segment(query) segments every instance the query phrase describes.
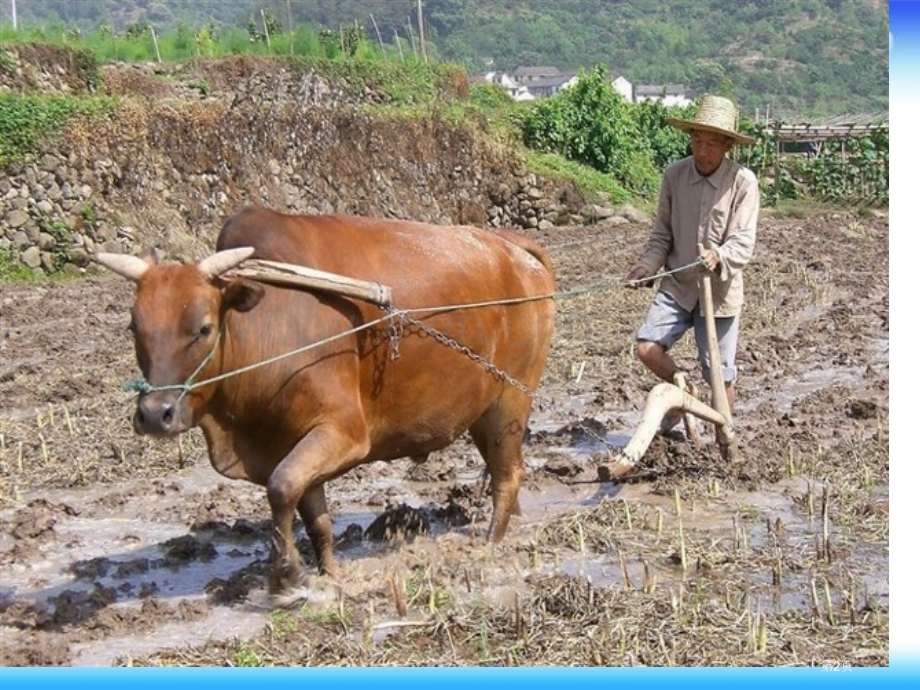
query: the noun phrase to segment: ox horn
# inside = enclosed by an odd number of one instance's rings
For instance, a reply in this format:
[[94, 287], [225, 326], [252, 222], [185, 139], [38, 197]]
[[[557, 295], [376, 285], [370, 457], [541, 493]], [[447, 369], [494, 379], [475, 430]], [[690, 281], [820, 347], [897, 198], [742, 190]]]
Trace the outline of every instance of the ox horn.
[[201, 272], [208, 278], [214, 278], [235, 267], [250, 257], [255, 251], [253, 247], [242, 247], [220, 251], [199, 262], [198, 267]]
[[139, 281], [150, 266], [148, 262], [136, 256], [111, 253], [98, 253], [93, 256], [93, 260], [114, 272], [126, 278], [135, 282]]

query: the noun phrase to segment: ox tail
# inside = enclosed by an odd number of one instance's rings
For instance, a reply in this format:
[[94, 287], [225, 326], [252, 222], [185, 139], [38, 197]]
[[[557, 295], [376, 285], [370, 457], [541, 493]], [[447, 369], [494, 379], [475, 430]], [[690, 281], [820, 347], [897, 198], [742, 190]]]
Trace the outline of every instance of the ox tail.
[[503, 239], [525, 250], [534, 257], [554, 276], [554, 269], [553, 264], [548, 252], [544, 247], [534, 240], [526, 236], [504, 228], [498, 228], [495, 232]]

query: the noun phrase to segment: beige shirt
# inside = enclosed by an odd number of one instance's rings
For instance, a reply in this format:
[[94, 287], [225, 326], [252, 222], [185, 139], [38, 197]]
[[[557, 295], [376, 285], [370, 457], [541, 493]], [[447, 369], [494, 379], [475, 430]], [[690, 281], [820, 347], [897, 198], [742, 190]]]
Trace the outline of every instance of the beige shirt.
[[[701, 176], [696, 170], [691, 156], [670, 165], [664, 173], [656, 220], [639, 263], [651, 275], [662, 269], [672, 270], [694, 262], [698, 257], [697, 243], [716, 250], [720, 257], [720, 266], [712, 281], [715, 316], [732, 316], [740, 313], [743, 302], [743, 267], [750, 261], [755, 245], [760, 196], [757, 180], [753, 172], [728, 158], [708, 177]], [[699, 299], [698, 269], [689, 269], [663, 278], [658, 289], [672, 296], [685, 310], [692, 311]]]

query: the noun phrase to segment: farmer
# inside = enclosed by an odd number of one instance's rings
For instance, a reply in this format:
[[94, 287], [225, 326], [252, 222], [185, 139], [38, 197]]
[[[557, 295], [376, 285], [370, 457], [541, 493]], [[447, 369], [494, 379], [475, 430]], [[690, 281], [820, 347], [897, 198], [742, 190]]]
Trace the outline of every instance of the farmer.
[[[755, 243], [759, 206], [759, 187], [754, 173], [726, 156], [734, 144], [752, 144], [755, 140], [737, 132], [738, 112], [732, 100], [712, 95], [701, 97], [695, 117], [688, 120], [669, 118], [669, 124], [689, 133], [691, 155], [670, 165], [664, 173], [655, 222], [640, 260], [626, 275], [629, 287], [651, 286], [651, 277], [660, 270], [671, 271], [700, 261], [703, 266], [664, 276], [637, 335], [637, 354], [642, 363], [663, 381], [682, 384], [679, 370], [669, 354], [670, 349], [692, 326], [704, 378], [710, 383], [710, 367], [704, 315], [701, 311], [698, 270], [711, 272], [715, 319], [725, 388], [730, 410], [734, 410], [736, 369], [735, 360], [743, 295], [743, 269], [751, 259]], [[661, 432], [670, 432], [681, 419], [680, 413], [673, 409], [662, 421]], [[698, 252], [698, 243], [705, 247], [701, 256]]]

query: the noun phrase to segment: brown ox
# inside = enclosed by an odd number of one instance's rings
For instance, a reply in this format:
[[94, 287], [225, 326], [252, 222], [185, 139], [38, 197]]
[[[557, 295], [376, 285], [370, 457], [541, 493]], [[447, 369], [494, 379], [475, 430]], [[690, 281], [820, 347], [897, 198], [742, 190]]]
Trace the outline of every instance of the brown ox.
[[[138, 284], [131, 322], [139, 366], [147, 384], [138, 397], [134, 424], [137, 432], [169, 437], [199, 425], [204, 432], [212, 465], [221, 474], [266, 486], [274, 524], [270, 589], [278, 593], [299, 583], [305, 572], [292, 535], [295, 508], [303, 519], [321, 572], [334, 575], [333, 532], [323, 484], [362, 463], [423, 455], [447, 446], [468, 430], [485, 461], [492, 483], [493, 512], [488, 537], [501, 541], [516, 503], [523, 475], [522, 440], [531, 409], [530, 395], [544, 371], [554, 327], [554, 300], [554, 277], [546, 252], [535, 243], [513, 233], [336, 215], [299, 217], [251, 207], [230, 218], [219, 235], [216, 254], [196, 265], [160, 265], [152, 258], [98, 254], [97, 261]], [[398, 309], [446, 306], [506, 300], [507, 304], [411, 313], [411, 320], [382, 321], [371, 328], [341, 335], [386, 316], [378, 306], [334, 294], [266, 285], [231, 277], [226, 273], [250, 255], [390, 285]], [[298, 350], [311, 342], [320, 346], [241, 373], [232, 372]], [[447, 335], [470, 351], [435, 336]], [[206, 382], [183, 390], [181, 383]]]

